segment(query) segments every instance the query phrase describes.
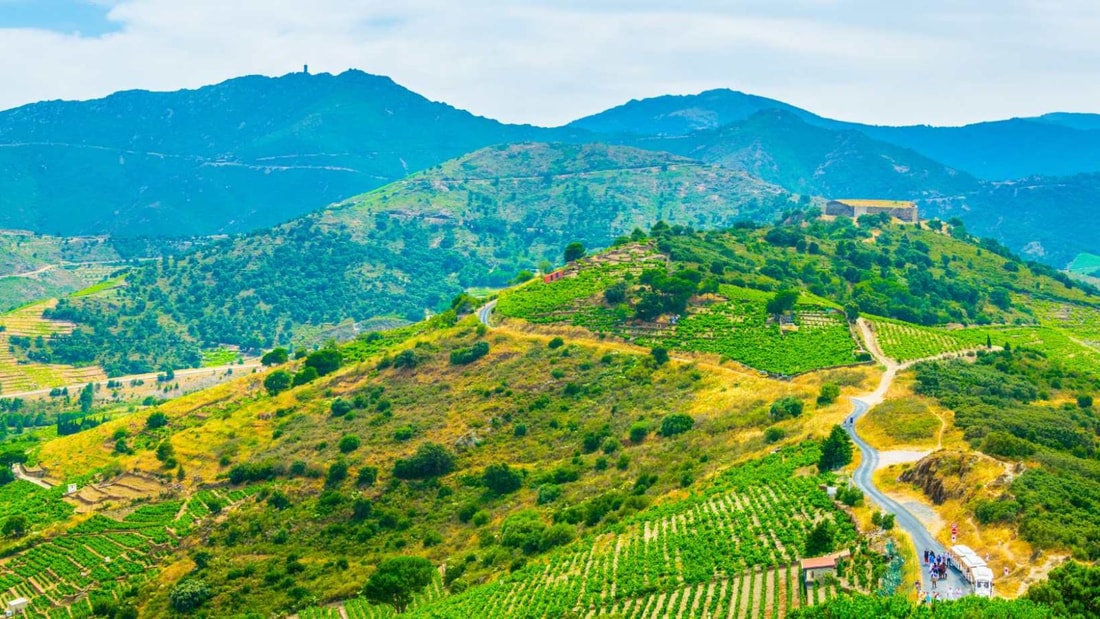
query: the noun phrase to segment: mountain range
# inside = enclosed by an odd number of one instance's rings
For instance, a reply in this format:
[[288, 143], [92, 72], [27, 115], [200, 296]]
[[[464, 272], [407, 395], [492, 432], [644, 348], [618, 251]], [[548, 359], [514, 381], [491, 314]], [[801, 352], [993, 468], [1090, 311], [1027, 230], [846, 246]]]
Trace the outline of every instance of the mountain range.
[[926, 216], [959, 217], [976, 233], [991, 236], [1029, 257], [1062, 267], [1080, 253], [1094, 250], [1100, 219], [1090, 216], [1100, 194], [1100, 116], [1060, 113], [957, 127], [879, 127], [824, 118], [788, 103], [726, 90], [634, 101], [556, 129], [505, 124], [426, 99], [385, 78], [349, 70], [339, 75], [296, 73], [277, 78], [249, 76], [198, 89], [168, 93], [122, 92], [97, 101], [38, 103], [0, 113], [0, 226], [61, 235], [186, 236], [244, 232], [270, 227], [490, 145], [532, 142], [605, 143], [662, 151], [746, 172], [792, 192], [834, 197], [918, 199]]

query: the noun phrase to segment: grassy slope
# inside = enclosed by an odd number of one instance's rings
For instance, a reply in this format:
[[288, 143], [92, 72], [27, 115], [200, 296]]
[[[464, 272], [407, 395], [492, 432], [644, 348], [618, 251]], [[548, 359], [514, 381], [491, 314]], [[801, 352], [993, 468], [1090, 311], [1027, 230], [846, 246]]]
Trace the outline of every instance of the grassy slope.
[[[130, 275], [127, 289], [113, 300], [75, 299], [75, 318], [87, 325], [102, 323], [136, 342], [148, 341], [148, 329], [137, 316], [161, 315], [166, 338], [213, 347], [225, 343], [257, 348], [324, 338], [327, 328], [384, 315], [420, 321], [426, 310], [441, 311], [457, 293], [474, 286], [503, 286], [523, 269], [535, 270], [543, 260], [557, 260], [566, 243], [578, 239], [590, 247], [606, 246], [617, 236], [662, 219], [698, 226], [721, 227], [746, 218], [770, 220], [790, 205], [788, 193], [738, 172], [698, 164], [675, 156], [621, 147], [523, 144], [480, 151], [277, 228], [212, 245], [172, 263], [150, 264]], [[151, 352], [132, 347], [127, 353], [151, 358]]]
[[[788, 393], [810, 399], [825, 376], [808, 376], [792, 383], [780, 383], [705, 363], [650, 369], [645, 351], [618, 344], [577, 341], [557, 350], [548, 349], [545, 337], [498, 332], [484, 336], [492, 348], [489, 356], [468, 367], [448, 364], [447, 351], [478, 339], [472, 326], [425, 334], [398, 347], [412, 347], [424, 361], [414, 370], [375, 370], [373, 361], [349, 367], [331, 377], [273, 398], [262, 395], [257, 375], [161, 405], [171, 420], [167, 430], [142, 431], [142, 417], [123, 418], [96, 429], [47, 443], [38, 455], [57, 477], [69, 477], [116, 463], [124, 469], [163, 470], [151, 450], [168, 437], [187, 475], [186, 494], [244, 461], [306, 462], [309, 469], [321, 470], [340, 457], [335, 445], [346, 433], [359, 436], [363, 445], [346, 456], [353, 479], [360, 466], [377, 465], [382, 473], [376, 486], [356, 489], [354, 482], [343, 483], [329, 515], [315, 499], [323, 482], [307, 478], [276, 482], [294, 500], [286, 513], [245, 501], [206, 541], [218, 558], [201, 575], [219, 592], [211, 607], [225, 609], [293, 607], [311, 599], [264, 580], [265, 571], [282, 572], [283, 556], [296, 553], [307, 569], [294, 580], [319, 599], [352, 597], [378, 557], [405, 549], [440, 563], [473, 554], [490, 557], [468, 574], [471, 582], [490, 577], [519, 555], [494, 545], [482, 546], [509, 513], [535, 506], [534, 478], [555, 466], [580, 467], [580, 481], [564, 484], [562, 499], [539, 510], [547, 517], [565, 505], [579, 504], [613, 488], [628, 491], [641, 471], [659, 475], [646, 500], [679, 495], [680, 476], [688, 472], [701, 484], [734, 461], [765, 449], [761, 433], [770, 401]], [[458, 450], [460, 470], [439, 482], [454, 494], [443, 495], [434, 484], [394, 483], [388, 472], [395, 458], [409, 454], [424, 440], [452, 446], [458, 438], [477, 435], [478, 447]], [[467, 485], [466, 477], [492, 462], [507, 462], [526, 471], [529, 479], [521, 492], [498, 499], [479, 499], [485, 490]], [[402, 514], [409, 524], [362, 536], [363, 527], [346, 526], [349, 503], [357, 494], [373, 498], [376, 510]], [[696, 419], [696, 427], [683, 437], [668, 439], [651, 436], [638, 446], [626, 438], [628, 426], [642, 419], [655, 427], [668, 412], [686, 412]], [[376, 402], [341, 419], [328, 415], [334, 397], [349, 399], [382, 385], [393, 417], [378, 414]], [[845, 414], [839, 405], [785, 424], [792, 437], [807, 432], [820, 435], [829, 422]], [[605, 427], [623, 445], [609, 455], [580, 453], [582, 436]], [[483, 501], [491, 521], [481, 529], [455, 520], [456, 509], [471, 501]], [[159, 560], [174, 580], [192, 564], [185, 553]], [[114, 456], [111, 435], [126, 428], [135, 455]], [[245, 578], [253, 592], [240, 594], [242, 580], [226, 581], [229, 572], [249, 564], [259, 571]], [[280, 544], [250, 533], [257, 526], [286, 530], [289, 540]], [[149, 591], [148, 612], [163, 610], [164, 592]], [[406, 425], [415, 428], [412, 440], [396, 441], [393, 432]], [[332, 558], [348, 556], [348, 571], [333, 570]], [[859, 383], [868, 373], [849, 370], [843, 380]], [[437, 533], [443, 541], [422, 549], [422, 540]], [[606, 457], [611, 467], [595, 470], [597, 457]], [[566, 395], [568, 384], [584, 385], [578, 394]], [[528, 428], [525, 437], [514, 437], [516, 425]], [[627, 457], [622, 471], [615, 465], [624, 453]], [[225, 455], [230, 466], [218, 464]], [[580, 527], [580, 533], [600, 530]]]

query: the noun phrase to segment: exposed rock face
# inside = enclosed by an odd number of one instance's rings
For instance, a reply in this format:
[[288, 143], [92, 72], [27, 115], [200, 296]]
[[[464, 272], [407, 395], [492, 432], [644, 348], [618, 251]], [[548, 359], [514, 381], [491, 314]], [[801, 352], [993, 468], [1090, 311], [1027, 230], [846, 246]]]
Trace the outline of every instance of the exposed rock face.
[[973, 490], [964, 479], [977, 462], [979, 457], [955, 452], [937, 452], [927, 456], [903, 472], [898, 478], [902, 481], [920, 487], [923, 492], [934, 504], [939, 505], [950, 499], [962, 498]]

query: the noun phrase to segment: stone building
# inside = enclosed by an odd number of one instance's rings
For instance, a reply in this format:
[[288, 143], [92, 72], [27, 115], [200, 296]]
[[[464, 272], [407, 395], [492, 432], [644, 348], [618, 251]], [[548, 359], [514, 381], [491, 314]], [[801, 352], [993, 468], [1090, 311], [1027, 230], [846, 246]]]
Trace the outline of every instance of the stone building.
[[824, 215], [849, 217], [855, 219], [865, 215], [874, 215], [885, 213], [904, 222], [913, 223], [918, 222], [918, 209], [915, 203], [910, 201], [847, 199], [841, 200], [831, 200], [824, 205]]

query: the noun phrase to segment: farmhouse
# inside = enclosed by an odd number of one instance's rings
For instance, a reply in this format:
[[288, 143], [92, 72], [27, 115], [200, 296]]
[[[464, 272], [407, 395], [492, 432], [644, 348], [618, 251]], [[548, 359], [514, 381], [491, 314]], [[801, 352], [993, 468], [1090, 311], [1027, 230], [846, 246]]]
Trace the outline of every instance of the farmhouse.
[[824, 215], [848, 217], [855, 219], [865, 215], [875, 215], [884, 213], [905, 222], [914, 223], [918, 222], [918, 209], [914, 202], [908, 201], [849, 199], [831, 200], [824, 205]]
[[812, 583], [817, 581], [826, 576], [831, 576], [835, 577], [837, 569], [836, 558], [832, 556], [824, 556], [826, 557], [806, 558], [800, 560], [800, 566], [803, 576], [804, 583]]

